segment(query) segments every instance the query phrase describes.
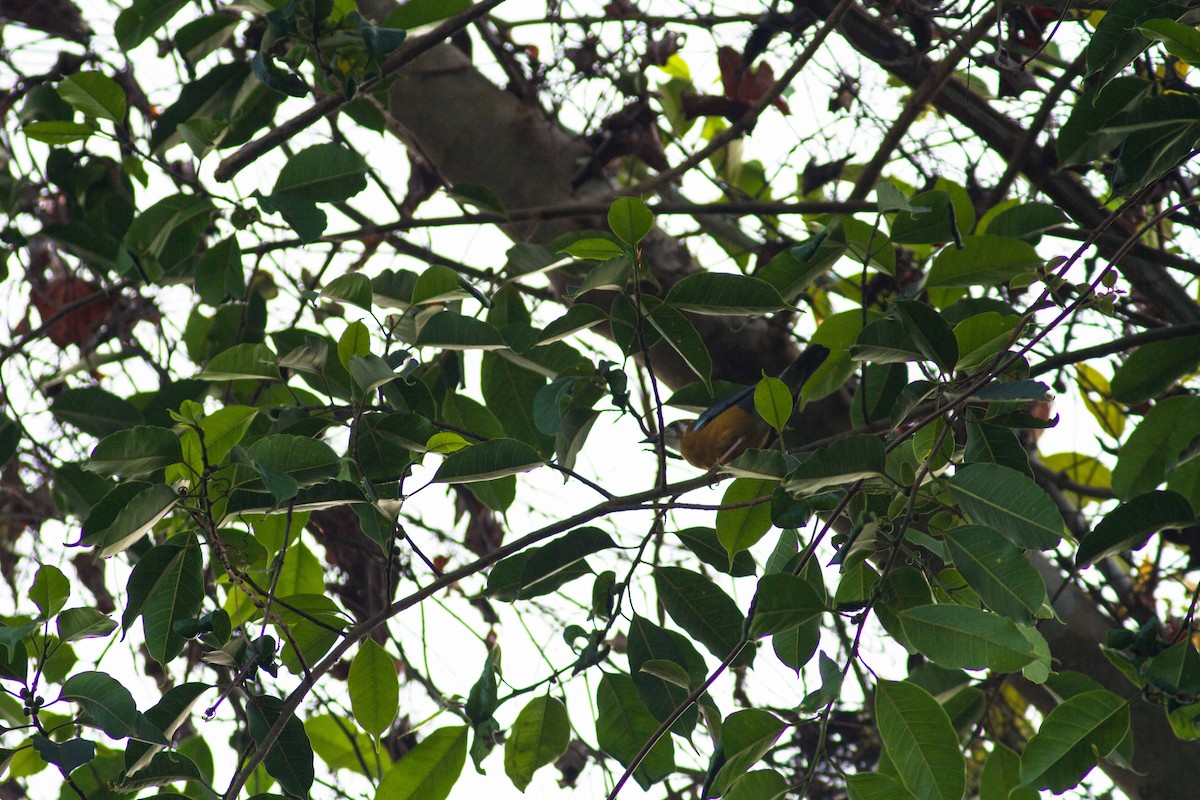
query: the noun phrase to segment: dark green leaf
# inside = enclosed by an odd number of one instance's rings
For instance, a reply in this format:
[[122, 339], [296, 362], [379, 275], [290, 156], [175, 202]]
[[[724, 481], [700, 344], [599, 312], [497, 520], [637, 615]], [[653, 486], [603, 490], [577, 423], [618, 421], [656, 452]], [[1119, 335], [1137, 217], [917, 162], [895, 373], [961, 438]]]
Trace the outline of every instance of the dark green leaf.
[[470, 349], [497, 350], [508, 346], [498, 330], [483, 321], [451, 311], [443, 311], [432, 316], [425, 321], [415, 343], [418, 346], [432, 346], [453, 350], [466, 350]]
[[510, 731], [505, 746], [504, 762], [505, 772], [519, 790], [523, 792], [528, 786], [537, 770], [553, 762], [566, 750], [570, 735], [570, 725], [565, 705], [558, 699], [546, 694], [531, 701], [519, 713]]
[[1016, 672], [1035, 659], [1034, 647], [1009, 618], [967, 606], [946, 604], [920, 606], [902, 611], [898, 615], [908, 641], [924, 654], [942, 667], [968, 669], [989, 669], [999, 672]]
[[917, 301], [899, 301], [895, 306], [900, 321], [908, 335], [923, 355], [934, 362], [945, 371], [953, 370], [959, 358], [957, 341], [950, 327], [942, 316], [929, 306]]
[[124, 119], [126, 107], [126, 99], [124, 91], [118, 84], [106, 75], [96, 72], [78, 72], [62, 80], [58, 87], [58, 94], [73, 107], [85, 115], [121, 123]]
[[[143, 734], [138, 725], [138, 713], [132, 696], [126, 687], [108, 674], [94, 671], [76, 674], [63, 683], [61, 697], [77, 704], [86, 716], [88, 723], [97, 727], [116, 740]], [[159, 735], [151, 742], [165, 744], [166, 740]]]
[[127, 52], [138, 46], [173, 18], [175, 14], [187, 4], [187, 0], [133, 0], [129, 7], [120, 12], [116, 20], [114, 30], [118, 44], [122, 50]]
[[996, 530], [1019, 547], [1043, 550], [1055, 547], [1062, 537], [1063, 529], [1062, 517], [1050, 497], [1029, 477], [1015, 470], [995, 464], [970, 464], [956, 472], [949, 482], [950, 488], [972, 521]]
[[807, 455], [785, 479], [783, 485], [790, 492], [812, 495], [829, 487], [883, 474], [886, 463], [886, 455], [882, 443], [878, 437], [867, 435], [859, 435], [842, 439]]
[[785, 572], [765, 575], [760, 579], [757, 592], [752, 603], [749, 630], [749, 636], [756, 638], [779, 633], [797, 627], [820, 615], [825, 609], [825, 600], [806, 578]]
[[743, 577], [755, 574], [755, 562], [749, 552], [741, 551], [735, 556], [731, 566], [728, 554], [721, 545], [713, 528], [701, 527], [694, 527], [676, 531], [675, 534], [686, 547], [703, 562], [720, 571], [736, 577]]
[[[658, 598], [673, 621], [717, 658], [724, 661], [739, 644], [745, 619], [734, 601], [714, 582], [695, 572], [679, 567], [664, 566], [656, 568], [654, 574]], [[747, 665], [753, 661], [754, 648], [744, 647], [734, 664]]]
[[311, 146], [292, 156], [280, 171], [272, 192], [274, 196], [288, 195], [302, 198], [309, 202], [335, 202], [347, 200], [366, 188], [366, 163], [360, 155], [337, 143], [326, 143]]
[[1019, 240], [984, 234], [965, 237], [963, 247], [945, 247], [935, 258], [925, 281], [928, 287], [961, 287], [1005, 283], [1015, 277], [1032, 272], [1043, 266], [1044, 261], [1030, 244]]
[[[597, 713], [596, 728], [597, 742], [601, 749], [627, 768], [643, 745], [656, 731], [659, 725], [639, 697], [632, 678], [620, 673], [603, 673], [597, 689], [596, 702]], [[672, 738], [668, 735], [661, 738], [642, 761], [633, 776], [644, 790], [671, 774], [676, 769]]]
[[727, 273], [701, 272], [684, 278], [670, 288], [665, 301], [675, 308], [700, 314], [754, 316], [779, 311], [787, 308], [787, 304], [774, 286], [761, 279]]
[[1114, 374], [1111, 385], [1113, 399], [1126, 404], [1138, 404], [1157, 397], [1171, 388], [1181, 377], [1194, 371], [1200, 363], [1200, 336], [1189, 336], [1151, 343], [1138, 348], [1121, 362]]
[[877, 685], [875, 704], [876, 718], [884, 745], [904, 785], [914, 796], [934, 800], [961, 800], [965, 790], [965, 762], [959, 746], [958, 736], [941, 704], [922, 688], [912, 683], [880, 680]]
[[948, 550], [956, 567], [971, 588], [977, 592], [989, 608], [998, 613], [1026, 623], [1031, 622], [1047, 599], [1045, 582], [1021, 551], [992, 529], [979, 525], [954, 527], [944, 535]]
[[731, 713], [721, 725], [719, 746], [724, 758], [724, 763], [717, 772], [712, 783], [711, 790], [714, 795], [724, 794], [733, 783], [742, 776], [768, 752], [782, 733], [788, 726], [772, 714], [760, 709], [746, 709]]
[[596, 528], [584, 526], [546, 545], [526, 549], [497, 563], [488, 577], [487, 594], [503, 601], [526, 599], [555, 591], [567, 582], [590, 572], [584, 560], [588, 555], [616, 546], [610, 535]]
[[512, 439], [492, 439], [465, 448], [446, 457], [434, 477], [434, 482], [449, 483], [466, 483], [487, 480], [528, 471], [541, 466], [544, 462], [534, 449], [525, 443]]
[[[271, 745], [262, 763], [268, 774], [277, 780], [282, 788], [289, 794], [306, 797], [315, 777], [313, 751], [303, 725], [294, 714], [290, 714], [284, 723], [281, 734]], [[247, 705], [248, 727], [256, 746], [261, 747], [271, 729], [281, 715], [283, 701], [273, 696], [254, 696]]]
[[71, 739], [61, 743], [53, 741], [40, 734], [34, 734], [31, 738], [34, 749], [43, 760], [60, 768], [65, 776], [82, 765], [92, 761], [95, 757], [96, 751], [96, 746], [94, 742], [78, 738]]
[[1129, 728], [1129, 708], [1125, 700], [1106, 690], [1094, 690], [1077, 694], [1054, 708], [1044, 719], [1038, 733], [1029, 741], [1021, 758], [1020, 778], [1022, 783], [1060, 793], [1075, 786], [1096, 764], [1098, 759], [1108, 755], [1123, 739]]
[[180, 462], [182, 458], [182, 450], [178, 436], [169, 429], [152, 426], [137, 426], [111, 433], [97, 444], [84, 468], [89, 471], [105, 475], [141, 476], [149, 474]]
[[1151, 491], [1137, 496], [1122, 504], [1105, 516], [1080, 543], [1076, 558], [1077, 563], [1081, 566], [1087, 566], [1122, 551], [1140, 549], [1155, 532], [1168, 527], [1184, 527], [1195, 522], [1196, 513], [1185, 498], [1173, 491]]
[[956, 222], [954, 208], [949, 194], [941, 190], [931, 190], [914, 195], [909, 202], [913, 211], [902, 211], [897, 214], [891, 225], [891, 239], [901, 244], [932, 244], [955, 241], [960, 238], [959, 228]]

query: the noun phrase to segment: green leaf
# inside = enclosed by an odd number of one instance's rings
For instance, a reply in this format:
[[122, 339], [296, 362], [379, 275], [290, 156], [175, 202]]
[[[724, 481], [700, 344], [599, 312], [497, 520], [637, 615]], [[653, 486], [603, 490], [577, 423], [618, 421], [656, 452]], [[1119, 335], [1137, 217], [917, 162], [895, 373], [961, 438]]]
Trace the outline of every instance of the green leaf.
[[38, 619], [48, 619], [58, 613], [63, 607], [70, 594], [71, 583], [62, 572], [54, 566], [42, 565], [38, 569], [29, 593], [29, 598], [37, 605], [41, 612]]
[[1173, 491], [1152, 491], [1135, 497], [1108, 513], [1080, 543], [1076, 557], [1077, 565], [1087, 566], [1124, 550], [1136, 550], [1145, 545], [1151, 535], [1166, 527], [1183, 527], [1195, 523], [1196, 513], [1184, 497]]
[[954, 369], [959, 357], [959, 353], [957, 341], [948, 323], [938, 312], [924, 303], [916, 301], [900, 301], [895, 304], [898, 317], [905, 331], [925, 358], [933, 361], [946, 372]]
[[1041, 789], [1049, 789], [1057, 794], [1076, 786], [1098, 761], [1109, 754], [1127, 734], [1130, 722], [1129, 707], [1125, 700], [1108, 691], [1100, 689], [1079, 693], [1057, 706], [1045, 717], [1039, 730], [1028, 743], [1021, 759], [1020, 778], [1022, 783]]
[[903, 787], [900, 782], [888, 775], [877, 773], [858, 773], [846, 776], [846, 781], [849, 800], [914, 800], [914, 796]]
[[811, 495], [830, 487], [883, 474], [886, 466], [886, 456], [883, 445], [878, 437], [867, 435], [859, 435], [845, 438], [810, 453], [784, 478], [783, 487], [790, 492]]
[[[745, 619], [734, 601], [714, 582], [695, 572], [680, 567], [664, 566], [655, 569], [654, 578], [659, 600], [673, 621], [717, 658], [724, 661], [740, 643]], [[734, 664], [747, 665], [753, 661], [754, 648], [744, 647]]]
[[1035, 202], [1022, 202], [997, 214], [986, 226], [986, 232], [992, 235], [1010, 238], [1031, 239], [1049, 230], [1067, 224], [1069, 220], [1061, 208], [1050, 203]]
[[898, 615], [906, 637], [912, 645], [941, 666], [953, 669], [990, 669], [997, 672], [1015, 672], [1030, 663], [1035, 657], [1033, 646], [1011, 619], [971, 607], [953, 604], [921, 605], [901, 611]]
[[589, 555], [616, 546], [610, 535], [594, 527], [583, 527], [575, 530], [543, 546], [527, 548], [497, 563], [493, 568], [488, 578], [486, 593], [496, 599], [509, 602], [543, 595], [555, 591], [567, 582], [590, 572], [585, 559]]
[[121, 791], [135, 792], [148, 788], [161, 786], [175, 782], [204, 780], [199, 768], [189, 757], [177, 752], [167, 751], [153, 754], [146, 765], [137, 770], [136, 773], [129, 773], [116, 785]]
[[221, 381], [245, 379], [260, 379], [282, 381], [276, 362], [276, 356], [266, 345], [253, 343], [242, 343], [234, 346], [212, 357], [198, 377], [210, 381]]
[[1163, 3], [1156, 0], [1117, 0], [1098, 23], [1086, 49], [1086, 57], [1089, 76], [1097, 76], [1094, 83], [1101, 88], [1120, 72], [1150, 45], [1150, 39], [1133, 32], [1143, 21], [1160, 18], [1178, 19], [1187, 8], [1183, 3]]
[[56, 620], [57, 629], [60, 640], [64, 642], [70, 642], [89, 638], [104, 637], [116, 629], [117, 623], [106, 615], [94, 608], [88, 607], [66, 609], [60, 612]]
[[670, 288], [665, 301], [675, 308], [700, 314], [754, 316], [780, 311], [789, 307], [775, 287], [762, 279], [727, 273], [701, 272], [685, 277]]
[[1137, 31], [1150, 40], [1162, 42], [1169, 53], [1191, 64], [1200, 63], [1200, 33], [1194, 27], [1167, 19], [1148, 19], [1137, 26]]
[[874, 364], [902, 363], [921, 360], [926, 358], [900, 321], [889, 317], [875, 320], [863, 328], [849, 351], [850, 357], [857, 361], [868, 361]]
[[926, 691], [913, 683], [880, 680], [877, 685], [875, 704], [876, 718], [884, 745], [906, 788], [915, 796], [932, 800], [960, 800], [965, 792], [965, 761], [959, 747], [958, 737], [946, 712], [938, 701]]
[[54, 146], [69, 144], [85, 140], [97, 131], [92, 125], [70, 121], [49, 120], [29, 123], [22, 127], [22, 132], [30, 139]]
[[153, 426], [137, 426], [108, 435], [98, 443], [84, 467], [88, 471], [110, 476], [117, 474], [128, 476], [147, 475], [182, 461], [182, 450], [178, 436], [169, 429]]
[[902, 244], [933, 244], [956, 241], [961, 237], [956, 220], [954, 207], [949, 192], [935, 189], [914, 195], [909, 203], [912, 210], [899, 212], [892, 222], [890, 232], [892, 241]]
[[333, 449], [322, 441], [303, 436], [288, 434], [265, 435], [253, 443], [245, 452], [256, 469], [261, 473], [265, 471], [276, 471], [288, 475], [302, 488], [333, 479], [341, 469], [341, 459]]
[[1172, 695], [1180, 695], [1184, 702], [1193, 698], [1200, 692], [1200, 656], [1190, 638], [1183, 638], [1154, 657], [1144, 670], [1145, 677], [1163, 691]]
[[61, 743], [51, 740], [39, 733], [32, 736], [31, 740], [34, 750], [45, 762], [58, 766], [64, 775], [70, 774], [75, 769], [94, 760], [96, 753], [96, 743], [80, 738], [73, 738]]
[[[373, 753], [372, 737], [357, 731], [353, 720], [332, 714], [321, 714], [305, 719], [304, 726], [314, 752], [332, 770], [349, 770], [365, 776], [374, 776], [376, 772]], [[385, 751], [380, 751], [381, 767], [385, 775], [393, 764]]]
[[1189, 396], [1176, 396], [1159, 401], [1147, 412], [1138, 426], [1122, 445], [1112, 476], [1112, 487], [1118, 498], [1127, 500], [1150, 491], [1160, 485], [1176, 467], [1181, 454], [1200, 433], [1200, 398]]
[[321, 295], [335, 300], [350, 303], [369, 312], [372, 308], [373, 298], [372, 285], [370, 279], [361, 273], [351, 273], [338, 276], [321, 288]]
[[348, 325], [338, 341], [338, 352], [339, 360], [348, 371], [352, 357], [364, 358], [370, 354], [370, 334], [365, 324], [360, 321], [354, 321]]
[[[618, 673], [603, 673], [597, 688], [596, 701], [597, 712], [596, 729], [597, 743], [602, 750], [627, 768], [643, 745], [657, 730], [659, 723], [649, 712], [639, 697], [633, 680], [630, 676]], [[653, 747], [634, 772], [633, 777], [644, 790], [669, 775], [675, 770], [675, 757], [671, 735], [664, 735]]]
[[808, 289], [817, 277], [826, 273], [830, 267], [847, 249], [845, 242], [832, 235], [827, 230], [819, 233], [803, 244], [777, 254], [756, 273], [755, 277], [774, 286], [786, 303], [795, 302], [801, 293]]
[[613, 201], [608, 212], [608, 221], [610, 228], [616, 236], [629, 245], [635, 246], [647, 235], [653, 226], [654, 218], [644, 202], [640, 198], [622, 197]]
[[800, 712], [805, 713], [816, 713], [825, 706], [832, 704], [840, 697], [845, 674], [837, 662], [822, 652], [819, 659], [819, 669], [822, 681], [821, 686], [804, 697], [800, 705]]
[[543, 465], [544, 461], [533, 448], [523, 442], [501, 438], [478, 443], [447, 456], [433, 478], [436, 483], [467, 483], [487, 480], [528, 471]]
[[[677, 309], [665, 303], [660, 303], [648, 314], [647, 319], [651, 324], [676, 351], [707, 387], [711, 388], [712, 360], [703, 339], [689, 320]], [[642, 298], [647, 302], [653, 298]]]
[[291, 157], [280, 171], [272, 192], [273, 196], [288, 195], [303, 199], [308, 202], [335, 202], [347, 200], [366, 188], [366, 163], [360, 155], [337, 143], [327, 143], [310, 146]]
[[979, 791], [979, 800], [1038, 800], [1039, 794], [1036, 790], [1026, 787], [1018, 789], [1021, 783], [1019, 775], [1020, 765], [1020, 757], [1014, 752], [1002, 743], [997, 743], [989, 754], [980, 778]]
[[260, 195], [256, 197], [259, 207], [268, 214], [278, 213], [295, 232], [304, 243], [312, 243], [320, 238], [328, 226], [328, 216], [314, 202], [299, 194], [284, 194], [280, 195]]
[[781, 431], [791, 417], [795, 401], [785, 383], [777, 378], [766, 376], [759, 381], [755, 388], [754, 397], [755, 408], [759, 415], [773, 428], [777, 431]]
[[559, 341], [579, 332], [590, 328], [607, 319], [607, 314], [601, 309], [596, 306], [585, 303], [576, 303], [567, 309], [566, 313], [546, 326], [539, 336], [537, 343], [542, 346]]
[[507, 347], [505, 340], [496, 328], [480, 320], [451, 311], [442, 311], [431, 316], [424, 323], [417, 337], [415, 344], [422, 347], [429, 346], [452, 350], [499, 350]]
[[[702, 657], [688, 638], [675, 632], [664, 629], [635, 613], [629, 624], [627, 639], [627, 654], [630, 673], [639, 695], [652, 715], [660, 722], [673, 714], [688, 696], [688, 691], [673, 682], [642, 670], [643, 666], [652, 661], [664, 661], [683, 666], [690, 678], [689, 685], [699, 685], [707, 676], [707, 668]], [[671, 731], [687, 737], [694, 728], [698, 715], [693, 707], [686, 710], [671, 727]]]
[[791, 787], [787, 784], [786, 778], [774, 770], [753, 770], [738, 778], [725, 794], [725, 800], [774, 800], [786, 794]]
[[825, 599], [806, 578], [784, 572], [765, 575], [760, 579], [757, 592], [752, 603], [749, 630], [749, 637], [757, 638], [782, 632], [797, 627], [825, 612]]
[[506, 773], [516, 787], [523, 792], [528, 786], [537, 770], [551, 763], [565, 751], [569, 742], [570, 726], [566, 708], [561, 701], [548, 695], [544, 695], [533, 700], [523, 708], [516, 718], [505, 744], [504, 765]]
[[464, 725], [439, 728], [426, 737], [392, 767], [380, 783], [375, 795], [375, 800], [446, 800], [458, 779], [466, 760], [469, 727]]
[[[289, 794], [306, 797], [315, 777], [313, 751], [303, 725], [294, 714], [289, 714], [279, 737], [271, 745], [262, 763], [267, 773], [278, 781], [281, 787]], [[281, 715], [283, 701], [273, 696], [254, 696], [247, 705], [248, 727], [256, 746], [261, 747], [268, 733]]]
[[195, 271], [195, 283], [197, 292], [204, 301], [213, 306], [220, 306], [227, 298], [244, 299], [246, 292], [245, 278], [242, 260], [242, 252], [236, 236], [229, 236], [214, 245], [197, 259]]
[[408, 0], [391, 12], [386, 22], [388, 27], [403, 28], [408, 30], [439, 21], [467, 10], [471, 5], [470, 0]]
[[954, 528], [944, 534], [947, 550], [960, 574], [991, 610], [1024, 623], [1030, 623], [1047, 599], [1045, 581], [1019, 549], [998, 533], [987, 527], [979, 525], [969, 525]]
[[1043, 266], [1044, 261], [1030, 244], [1019, 240], [984, 234], [965, 237], [963, 247], [945, 247], [935, 258], [926, 279], [926, 286], [930, 288], [978, 286], [1005, 283], [1017, 276], [1032, 272]]
[[[61, 697], [77, 704], [86, 716], [87, 723], [98, 728], [112, 738], [121, 739], [143, 734], [138, 725], [138, 714], [132, 695], [126, 687], [108, 674], [94, 671], [76, 674], [65, 681], [61, 691]], [[165, 744], [165, 740], [159, 735], [153, 742]]]
[[204, 598], [203, 557], [195, 537], [184, 533], [150, 549], [135, 564], [127, 585], [128, 600], [122, 618], [122, 628], [127, 631], [138, 616], [142, 616], [147, 648], [156, 661], [164, 665], [180, 653], [187, 639], [175, 631], [176, 622], [194, 617], [200, 609]]
[[363, 640], [351, 663], [348, 680], [348, 686], [353, 714], [358, 722], [369, 734], [380, 736], [395, 720], [398, 708], [399, 682], [396, 663], [384, 648], [368, 637]]
[[187, 0], [135, 0], [117, 16], [114, 29], [118, 45], [125, 52], [132, 50], [154, 34], [169, 21], [187, 4]]
[[1060, 166], [1064, 167], [1091, 162], [1103, 156], [1123, 142], [1124, 134], [1103, 131], [1103, 127], [1109, 120], [1142, 100], [1152, 89], [1152, 82], [1139, 77], [1125, 76], [1116, 78], [1104, 86], [1095, 85], [1087, 89], [1076, 101], [1069, 117], [1061, 129], [1057, 138]]
[[120, 124], [124, 118], [126, 107], [126, 99], [124, 91], [117, 83], [104, 74], [96, 72], [80, 72], [61, 80], [57, 90], [59, 95], [75, 109], [88, 116], [106, 119]]
[[1119, 402], [1135, 405], [1160, 396], [1174, 386], [1179, 379], [1195, 370], [1200, 364], [1200, 336], [1188, 336], [1147, 344], [1136, 349], [1120, 363], [1115, 372], [1111, 383], [1112, 397]]
[[[730, 483], [722, 498], [722, 508], [717, 512], [716, 521], [717, 538], [728, 554], [731, 565], [737, 554], [752, 547], [772, 527], [769, 498], [776, 484], [770, 480], [738, 478]], [[762, 502], [749, 504], [761, 498]]]
[[1029, 477], [1013, 469], [995, 464], [971, 464], [956, 472], [949, 482], [950, 488], [971, 520], [997, 531], [1019, 547], [1043, 550], [1055, 547], [1062, 537], [1063, 527], [1062, 517], [1050, 497]]
[[727, 573], [734, 577], [743, 577], [755, 574], [756, 569], [754, 559], [748, 552], [742, 551], [735, 556], [731, 566], [728, 554], [721, 545], [713, 528], [703, 527], [693, 527], [673, 532], [682, 544], [704, 563], [721, 572]]
[[782, 733], [788, 726], [772, 714], [761, 709], [746, 709], [731, 713], [721, 725], [719, 747], [726, 759], [714, 777], [711, 788], [711, 796], [723, 795], [734, 782], [741, 777], [768, 752]]
[[413, 289], [411, 301], [413, 305], [439, 303], [462, 299], [468, 299], [476, 296], [463, 279], [454, 269], [444, 265], [434, 264], [427, 268], [417, 279]]
[[[140, 482], [133, 484], [133, 491], [123, 491], [119, 495], [123, 502], [109, 523], [100, 528], [99, 524], [107, 516], [97, 517], [97, 530], [90, 530], [85, 522], [82, 544], [97, 546], [97, 557], [104, 558], [123, 551], [141, 538], [173, 509], [180, 498], [172, 488], [163, 484], [147, 484]], [[105, 496], [106, 512], [109, 496]], [[110, 496], [117, 497], [115, 490]], [[92, 514], [87, 520], [92, 521]]]
[[[586, 238], [577, 240], [559, 251], [578, 259], [593, 260], [608, 263], [621, 258], [624, 265], [632, 266], [625, 249], [615, 242], [605, 238]], [[620, 286], [598, 285], [590, 285], [585, 281], [584, 286], [578, 291], [582, 292], [597, 288], [624, 288], [624, 282]]]
[[163, 271], [171, 269], [195, 254], [203, 235], [216, 211], [213, 201], [206, 197], [180, 193], [162, 199], [140, 213], [125, 233], [122, 245], [139, 259], [140, 277], [156, 281]]

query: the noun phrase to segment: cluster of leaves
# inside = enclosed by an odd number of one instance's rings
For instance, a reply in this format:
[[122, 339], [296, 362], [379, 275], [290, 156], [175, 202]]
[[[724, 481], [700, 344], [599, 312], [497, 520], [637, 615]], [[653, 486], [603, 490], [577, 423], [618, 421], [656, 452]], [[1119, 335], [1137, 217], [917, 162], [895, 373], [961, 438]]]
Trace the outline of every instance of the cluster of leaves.
[[[1098, 764], [1132, 764], [1131, 703], [1159, 702], [1180, 739], [1200, 739], [1200, 665], [1187, 618], [1166, 629], [1154, 618], [1113, 634], [1104, 653], [1130, 681], [1118, 689], [1058, 667], [1039, 623], [1055, 620], [1042, 553], [1071, 553], [1080, 568], [1141, 548], [1155, 533], [1192, 526], [1200, 500], [1195, 454], [1200, 400], [1188, 392], [1164, 399], [1200, 362], [1194, 334], [1137, 347], [1108, 384], [1096, 369], [1077, 364], [1078, 387], [1111, 439], [1122, 440], [1128, 406], [1155, 401], [1124, 441], [1111, 474], [1092, 456], [1074, 453], [1030, 459], [1039, 429], [1052, 425], [1041, 344], [1064, 321], [1119, 312], [1105, 269], [1074, 282], [1080, 254], [1049, 262], [1037, 248], [1067, 217], [1051, 203], [1004, 201], [978, 212], [966, 189], [944, 177], [921, 192], [897, 180], [879, 184], [872, 213], [807, 216], [809, 233], [748, 274], [699, 271], [664, 287], [645, 254], [656, 217], [641, 199], [616, 198], [604, 230], [577, 231], [548, 243], [514, 245], [499, 279], [444, 265], [312, 275], [289, 298], [261, 264], [247, 274], [250, 248], [261, 254], [276, 212], [303, 243], [321, 240], [329, 217], [371, 184], [367, 160], [339, 136], [289, 155], [270, 192], [229, 201], [185, 175], [165, 198], [138, 187], [180, 142], [198, 158], [260, 137], [286, 97], [339, 96], [346, 118], [376, 130], [403, 29], [439, 19], [432, 3], [409, 2], [387, 28], [366, 22], [349, 2], [290, 2], [250, 17], [220, 10], [179, 27], [170, 43], [195, 79], [135, 137], [129, 92], [105, 69], [79, 71], [28, 92], [20, 120], [27, 139], [49, 145], [42, 186], [7, 175], [7, 185], [41, 193], [40, 218], [17, 188], [5, 193], [10, 220], [28, 214], [37, 230], [5, 232], [14, 244], [47, 243], [109, 286], [150, 297], [176, 283], [194, 289], [176, 347], [195, 369], [159, 369], [157, 388], [122, 394], [95, 381], [58, 383], [47, 408], [55, 424], [90, 443], [85, 457], [54, 457], [43, 467], [58, 515], [81, 531], [74, 545], [131, 562], [117, 622], [95, 607], [66, 607], [72, 584], [58, 568], [41, 565], [25, 594], [40, 613], [5, 617], [0, 633], [0, 709], [8, 774], [21, 779], [51, 763], [78, 797], [130, 794], [169, 784], [194, 797], [214, 797], [215, 763], [237, 763], [229, 790], [310, 795], [318, 755], [330, 772], [364, 775], [378, 798], [446, 798], [470, 756], [479, 770], [502, 742], [504, 772], [521, 791], [578, 738], [599, 758], [614, 759], [640, 785], [692, 781], [703, 797], [775, 798], [841, 773], [852, 798], [1012, 797], [1073, 788]], [[784, 440], [779, 449], [746, 451], [711, 476], [618, 498], [605, 490], [598, 505], [503, 544], [465, 543], [475, 556], [455, 564], [427, 558], [405, 528], [433, 485], [448, 486], [478, 525], [532, 500], [523, 473], [553, 471], [596, 488], [575, 466], [603, 413], [629, 414], [649, 433], [663, 408], [641, 416], [630, 404], [624, 365], [585, 356], [591, 330], [605, 331], [626, 365], [678, 358], [696, 377], [665, 404], [701, 409], [738, 388], [721, 381], [698, 318], [792, 318], [807, 304], [815, 321], [809, 340], [832, 351], [797, 399], [768, 377], [755, 390], [757, 410]], [[440, 591], [463, 584], [520, 614], [567, 586], [588, 598], [559, 622], [574, 658], [528, 692], [505, 682], [499, 645], [490, 645], [476, 684], [443, 705], [456, 721], [413, 738], [398, 710], [401, 685], [386, 623]], [[1119, 146], [1112, 186], [1129, 195], [1151, 184], [1196, 146], [1188, 96], [1154, 94], [1147, 79], [1117, 75], [1155, 39], [1190, 61], [1196, 32], [1153, 9], [1121, 0], [1100, 25], [1087, 57], [1098, 82], [1077, 103], [1059, 141], [1065, 161], [1087, 164]], [[772, 658], [807, 680], [791, 710], [752, 706], [726, 713], [710, 689], [716, 677]], [[144, 653], [170, 686], [141, 709], [115, 667], [77, 663], [76, 643], [128, 634], [140, 622]], [[344, 567], [358, 584], [370, 568], [384, 576], [364, 609], [339, 590], [315, 553], [336, 523], [351, 529], [367, 555]], [[800, 739], [860, 698], [872, 731], [853, 740], [860, 762], [830, 766]], [[812, 446], [788, 446], [794, 404], [830, 398], [854, 379], [846, 430]], [[137, 0], [118, 19], [117, 42], [129, 51], [156, 35], [186, 3]], [[861, 671], [860, 643], [876, 626], [911, 657], [905, 680], [875, 680]], [[18, 409], [0, 425], [0, 458], [32, 473], [40, 435]], [[721, 478], [731, 477], [710, 525], [675, 525], [674, 501]], [[236, 732], [225, 755], [193, 720], [192, 708], [208, 693], [210, 717], [228, 701]], [[61, 347], [100, 343], [52, 333], [84, 307], [84, 295], [56, 305], [19, 345], [44, 333]], [[741, 116], [774, 73], [737, 74], [725, 53], [726, 90]], [[522, 282], [548, 271], [571, 283], [568, 308], [554, 313]], [[1005, 677], [1019, 673], [1055, 699], [1037, 726]], [[333, 694], [343, 659], [350, 715], [310, 710], [313, 693]], [[1117, 501], [1093, 527], [1063, 516], [1109, 491]], [[644, 536], [618, 535], [612, 516], [637, 509], [653, 520]], [[700, 779], [676, 748], [701, 743], [709, 767]], [[558, 687], [569, 675], [595, 679], [585, 703]], [[652, 587], [658, 621], [635, 608], [636, 586]], [[478, 353], [477, 393], [467, 392], [465, 352]], [[754, 588], [748, 605], [728, 591], [735, 581]], [[669, 556], [645, 556], [648, 545], [667, 540]], [[121, 358], [148, 357], [120, 337]], [[118, 144], [121, 161], [101, 152], [100, 138]], [[1141, 39], [1113, 38], [1133, 21]], [[1068, 478], [1068, 492], [1045, 478], [1050, 471]], [[421, 586], [397, 599], [400, 578]], [[321, 323], [345, 319], [336, 338]]]

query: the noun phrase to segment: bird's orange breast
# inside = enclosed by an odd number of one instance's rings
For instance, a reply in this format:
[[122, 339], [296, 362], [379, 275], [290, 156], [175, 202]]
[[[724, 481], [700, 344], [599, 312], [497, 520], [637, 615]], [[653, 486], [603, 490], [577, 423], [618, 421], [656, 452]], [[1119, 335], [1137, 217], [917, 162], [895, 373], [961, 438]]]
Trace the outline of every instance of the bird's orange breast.
[[688, 430], [680, 439], [680, 454], [692, 465], [705, 470], [710, 470], [736, 457], [749, 448], [763, 447], [769, 437], [770, 429], [758, 415], [748, 411], [735, 404], [697, 430]]

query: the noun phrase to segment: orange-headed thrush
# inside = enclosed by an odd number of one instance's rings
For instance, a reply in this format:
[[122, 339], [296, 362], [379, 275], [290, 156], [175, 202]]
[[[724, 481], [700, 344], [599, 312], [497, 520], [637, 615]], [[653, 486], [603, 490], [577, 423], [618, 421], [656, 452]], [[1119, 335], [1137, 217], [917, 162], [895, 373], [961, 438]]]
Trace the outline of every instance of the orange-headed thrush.
[[[681, 454], [692, 465], [705, 470], [710, 470], [733, 459], [748, 449], [764, 447], [773, 430], [759, 414], [754, 405], [755, 386], [749, 386], [705, 410], [697, 419], [676, 421], [666, 426], [662, 443]], [[830, 351], [822, 345], [811, 345], [778, 376], [795, 398], [803, 385], [828, 357]]]

